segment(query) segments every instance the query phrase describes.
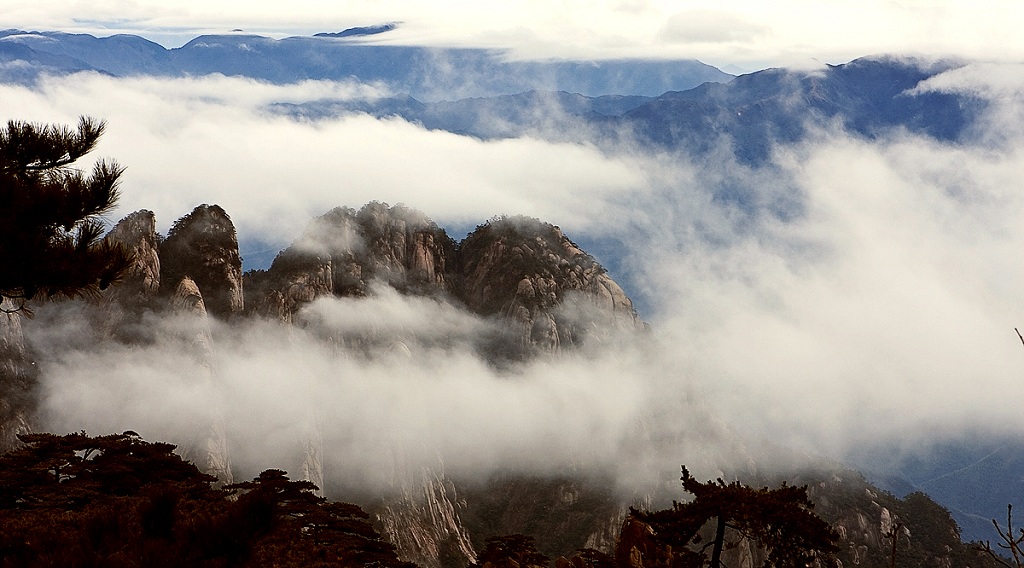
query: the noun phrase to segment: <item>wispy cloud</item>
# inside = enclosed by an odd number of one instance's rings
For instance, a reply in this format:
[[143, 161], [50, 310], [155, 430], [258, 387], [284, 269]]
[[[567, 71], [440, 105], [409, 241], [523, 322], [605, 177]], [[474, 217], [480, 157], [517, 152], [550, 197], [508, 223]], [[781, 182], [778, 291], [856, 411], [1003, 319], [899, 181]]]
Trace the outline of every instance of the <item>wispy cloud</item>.
[[217, 76], [183, 79], [117, 79], [89, 73], [46, 80], [38, 90], [0, 85], [0, 111], [5, 117], [46, 122], [74, 123], [81, 113], [105, 119], [109, 126], [96, 154], [115, 157], [128, 168], [123, 178], [123, 200], [114, 217], [145, 207], [155, 212], [162, 230], [200, 203], [218, 203], [228, 211], [243, 236], [259, 235], [282, 245], [297, 237], [309, 219], [339, 205], [357, 206], [372, 200], [407, 203], [428, 213], [439, 222], [475, 223], [499, 213], [533, 215], [574, 230], [600, 222], [610, 197], [627, 195], [645, 187], [645, 175], [637, 164], [604, 154], [586, 143], [554, 143], [526, 138], [486, 142], [441, 131], [430, 131], [398, 119], [378, 120], [361, 114], [316, 122], [297, 121], [268, 112], [265, 104], [282, 101], [302, 102], [327, 98], [373, 98], [381, 93], [375, 86], [313, 82], [279, 87], [249, 80]]

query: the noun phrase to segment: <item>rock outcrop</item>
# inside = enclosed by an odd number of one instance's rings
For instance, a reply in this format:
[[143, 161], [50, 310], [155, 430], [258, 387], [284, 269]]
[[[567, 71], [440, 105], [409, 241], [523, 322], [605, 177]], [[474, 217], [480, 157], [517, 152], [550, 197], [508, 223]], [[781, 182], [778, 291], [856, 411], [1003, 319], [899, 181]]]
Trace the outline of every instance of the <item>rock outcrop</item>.
[[131, 255], [132, 262], [125, 274], [102, 293], [98, 308], [89, 310], [83, 314], [91, 320], [97, 339], [113, 339], [127, 343], [139, 343], [154, 340], [152, 330], [143, 317], [146, 311], [161, 309], [162, 302], [157, 298], [160, 287], [160, 270], [159, 239], [156, 229], [156, 217], [151, 211], [141, 210], [124, 217], [104, 238], [120, 245]]
[[642, 330], [643, 326], [624, 291], [608, 275], [603, 267], [566, 237], [558, 227], [525, 217], [498, 218], [480, 226], [461, 243], [459, 249], [459, 296], [472, 311], [483, 315], [504, 317], [510, 322], [517, 342], [524, 348], [532, 347], [547, 351], [555, 351], [614, 329]]
[[31, 416], [34, 408], [33, 391], [37, 378], [37, 371], [29, 356], [21, 325], [22, 314], [19, 306], [5, 297], [0, 302], [0, 453], [19, 444], [17, 435], [31, 432]]
[[242, 276], [242, 262], [238, 249], [237, 238], [233, 224], [223, 209], [219, 205], [203, 205], [197, 207], [189, 214], [175, 222], [170, 230], [166, 240], [160, 247], [161, 283], [172, 295], [183, 278], [191, 278], [201, 291], [209, 314], [223, 319], [242, 312], [244, 307]]
[[246, 273], [254, 312], [290, 322], [302, 305], [324, 296], [361, 296], [367, 294], [372, 283], [379, 282], [403, 292], [415, 294], [449, 294], [453, 287], [454, 243], [443, 230], [421, 213], [401, 205], [389, 206], [383, 203], [373, 202], [356, 211], [350, 208], [339, 207], [314, 220], [299, 239], [276, 257], [269, 270]]
[[133, 261], [127, 272], [108, 295], [121, 302], [128, 300], [132, 296], [152, 297], [159, 291], [161, 270], [155, 214], [147, 210], [140, 210], [127, 216], [117, 223], [107, 235], [106, 238], [122, 245], [130, 252]]
[[[179, 282], [171, 299], [174, 312], [185, 319], [189, 325], [181, 326], [183, 336], [177, 339], [184, 341], [186, 345], [186, 354], [195, 358], [200, 364], [202, 370], [198, 376], [187, 377], [189, 381], [217, 382], [216, 373], [213, 362], [213, 340], [209, 328], [208, 315], [202, 294], [197, 284], [191, 279], [186, 277]], [[191, 439], [179, 448], [183, 456], [192, 461], [204, 472], [217, 477], [219, 483], [230, 484], [234, 480], [228, 452], [222, 409], [219, 413], [216, 409], [220, 401], [209, 401], [215, 408], [214, 414], [210, 422], [205, 424], [194, 424], [194, 433]]]
[[421, 213], [400, 205], [392, 207], [375, 201], [358, 210], [338, 207], [312, 222], [301, 238], [277, 256], [269, 270], [248, 272], [246, 285], [251, 292], [250, 311], [291, 323], [303, 305], [324, 296], [360, 296], [368, 294], [373, 283], [385, 284], [403, 293], [457, 298], [473, 313], [502, 320], [504, 330], [488, 350], [492, 358], [523, 358], [539, 351], [552, 352], [624, 330], [635, 332], [644, 328], [624, 291], [591, 256], [585, 253], [553, 225], [522, 217], [496, 219], [479, 227], [458, 245], [441, 229]]
[[424, 470], [401, 486], [399, 496], [388, 500], [376, 515], [382, 534], [395, 545], [401, 558], [426, 568], [441, 568], [455, 566], [466, 566], [476, 560], [476, 551], [462, 517], [466, 514], [466, 501], [460, 498], [455, 484], [442, 473]]

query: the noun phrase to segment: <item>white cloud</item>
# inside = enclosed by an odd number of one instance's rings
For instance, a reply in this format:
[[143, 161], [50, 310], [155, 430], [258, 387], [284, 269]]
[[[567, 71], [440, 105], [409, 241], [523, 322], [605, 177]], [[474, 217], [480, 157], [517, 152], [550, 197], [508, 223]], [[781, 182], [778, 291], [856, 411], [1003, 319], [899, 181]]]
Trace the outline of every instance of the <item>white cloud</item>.
[[766, 27], [750, 21], [733, 12], [727, 12], [710, 9], [693, 9], [670, 16], [660, 34], [666, 41], [686, 43], [703, 43], [740, 42], [745, 43], [754, 38], [769, 32]]
[[[1018, 122], [987, 119], [988, 136], [954, 145], [897, 133], [871, 143], [840, 132], [820, 132], [803, 145], [777, 148], [773, 163], [756, 170], [719, 155], [698, 164], [672, 155], [624, 156], [600, 153], [592, 147], [525, 139], [485, 142], [363, 116], [306, 124], [261, 113], [265, 86], [219, 78], [215, 89], [201, 81], [140, 83], [86, 75], [47, 84], [41, 94], [4, 86], [2, 112], [36, 120], [73, 122], [83, 112], [111, 121], [100, 151], [126, 163], [125, 209], [154, 208], [165, 225], [201, 201], [221, 203], [243, 231], [298, 234], [308, 218], [341, 203], [357, 206], [371, 199], [403, 201], [441, 222], [482, 220], [499, 213], [524, 213], [592, 234], [622, 239], [630, 277], [625, 288], [643, 290], [651, 306], [655, 337], [646, 346], [609, 344], [565, 358], [545, 359], [503, 375], [479, 361], [461, 330], [489, 324], [432, 303], [383, 294], [373, 304], [344, 301], [321, 305], [324, 324], [356, 320], [355, 328], [402, 335], [406, 349], [371, 358], [258, 326], [219, 336], [218, 383], [189, 384], [194, 370], [157, 348], [72, 349], [54, 337], [87, 335], [74, 330], [49, 335], [46, 404], [52, 424], [101, 432], [133, 428], [156, 440], [178, 432], [180, 417], [204, 417], [213, 411], [201, 401], [226, 397], [236, 456], [248, 468], [269, 467], [288, 454], [320, 404], [333, 468], [344, 477], [385, 484], [393, 448], [429, 459], [443, 451], [457, 470], [479, 473], [508, 464], [541, 469], [581, 462], [600, 467], [638, 467], [644, 459], [621, 459], [637, 447], [638, 431], [684, 448], [660, 454], [671, 467], [703, 459], [730, 440], [724, 424], [746, 436], [840, 456], [856, 445], [898, 440], [908, 444], [973, 431], [1019, 433], [1019, 378], [1024, 365], [1015, 328], [1024, 284], [1024, 233], [1018, 228], [1024, 213], [1024, 145]], [[981, 66], [937, 78], [928, 89], [972, 89], [993, 101], [991, 116], [1014, 116], [1022, 107], [1019, 84], [1002, 79], [1005, 67]], [[725, 186], [753, 195], [746, 210], [715, 193]], [[452, 340], [439, 346], [421, 338], [441, 321]], [[240, 93], [218, 99], [220, 90]]]
[[317, 122], [302, 122], [268, 113], [263, 106], [272, 101], [302, 102], [324, 98], [364, 98], [380, 96], [379, 89], [362, 85], [312, 81], [288, 86], [275, 86], [249, 80], [217, 76], [189, 79], [113, 78], [87, 73], [47, 80], [38, 91], [12, 86], [0, 86], [0, 115], [23, 120], [74, 123], [82, 113], [106, 120], [109, 127], [94, 155], [115, 157], [127, 170], [123, 177], [121, 205], [111, 220], [143, 207], [155, 211], [161, 231], [200, 203], [217, 203], [226, 209], [244, 238], [259, 236], [271, 242], [286, 243], [297, 237], [311, 218], [339, 205], [358, 206], [372, 200], [411, 204], [440, 222], [475, 223], [497, 214], [522, 214], [542, 218], [570, 229], [582, 229], [608, 220], [608, 199], [642, 190], [646, 176], [633, 161], [606, 156], [588, 144], [552, 143], [528, 138], [486, 142], [441, 131], [428, 131], [399, 119], [379, 120], [361, 114]]
[[[176, 317], [150, 319], [157, 341], [132, 345], [97, 344], [77, 326], [61, 325], [71, 314], [45, 314], [42, 321], [57, 323], [56, 327], [34, 326], [32, 336], [41, 347], [39, 363], [44, 374], [41, 419], [47, 430], [99, 433], [132, 429], [148, 439], [188, 444], [201, 436], [218, 416], [224, 420], [231, 458], [241, 478], [271, 467], [297, 470], [306, 437], [317, 427], [322, 434], [327, 484], [334, 489], [387, 491], [399, 476], [442, 463], [455, 479], [482, 478], [506, 470], [541, 473], [574, 469], [618, 474], [630, 489], [650, 480], [639, 458], [672, 460], [658, 465], [671, 475], [682, 461], [697, 464], [713, 463], [707, 455], [729, 456], [730, 449], [711, 434], [721, 432], [687, 387], [668, 395], [653, 388], [668, 370], [644, 349], [628, 340], [560, 357], [543, 358], [501, 372], [482, 362], [471, 346], [481, 328], [494, 325], [438, 302], [386, 293], [364, 300], [321, 300], [309, 307], [314, 326], [290, 329], [276, 324], [255, 322], [213, 327], [212, 375], [199, 361], [182, 355], [189, 322]], [[657, 412], [671, 411], [675, 427], [706, 434], [671, 447], [663, 456], [643, 451], [654, 443], [639, 425], [657, 423]], [[382, 350], [364, 350], [342, 338], [354, 330], [379, 340]], [[637, 461], [622, 463], [622, 455], [637, 455]]]
[[1002, 152], [969, 146], [955, 146], [909, 137], [870, 143], [839, 134], [823, 135], [807, 144], [778, 154], [779, 173], [804, 200], [804, 214], [783, 222], [771, 216], [742, 216], [730, 231], [720, 215], [714, 243], [677, 232], [678, 240], [666, 243], [664, 232], [648, 245], [661, 253], [643, 278], [654, 283], [659, 304], [653, 322], [685, 347], [695, 375], [703, 378], [715, 414], [748, 433], [831, 455], [841, 455], [852, 446], [952, 437], [967, 431], [1015, 433], [1021, 426], [1015, 395], [1024, 364], [1015, 332], [1024, 267], [1014, 260], [1024, 241], [1018, 227], [1024, 204], [1014, 182], [1024, 174], [1024, 155], [1017, 149]]

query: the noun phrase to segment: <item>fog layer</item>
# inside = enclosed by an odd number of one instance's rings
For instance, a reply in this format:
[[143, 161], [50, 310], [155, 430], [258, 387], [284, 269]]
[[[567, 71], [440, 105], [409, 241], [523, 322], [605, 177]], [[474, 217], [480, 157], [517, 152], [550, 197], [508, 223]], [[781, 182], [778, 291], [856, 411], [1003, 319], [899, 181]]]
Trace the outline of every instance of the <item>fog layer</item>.
[[[682, 156], [525, 139], [487, 142], [360, 115], [308, 124], [262, 113], [267, 86], [220, 78], [231, 89], [213, 89], [203, 80], [152, 82], [85, 75], [48, 82], [40, 92], [0, 87], [0, 110], [15, 118], [72, 123], [80, 113], [106, 118], [110, 126], [99, 151], [127, 165], [121, 214], [143, 207], [155, 210], [163, 228], [199, 203], [219, 203], [230, 213], [242, 236], [283, 243], [299, 235], [307, 219], [337, 205], [357, 206], [371, 199], [407, 203], [443, 224], [482, 221], [496, 214], [527, 214], [562, 226], [568, 234], [619, 242], [622, 286], [650, 306], [651, 337], [610, 341], [499, 373], [476, 356], [471, 338], [490, 323], [450, 307], [381, 290], [373, 299], [325, 301], [310, 307], [324, 328], [289, 330], [258, 323], [215, 328], [214, 376], [209, 379], [161, 341], [149, 347], [77, 347], [60, 338], [71, 333], [30, 323], [43, 364], [45, 425], [55, 430], [138, 431], [148, 438], [172, 437], [223, 411], [234, 460], [250, 472], [291, 460], [306, 429], [321, 427], [330, 482], [386, 484], [401, 460], [437, 461], [456, 473], [478, 474], [509, 466], [541, 471], [577, 467], [622, 471], [647, 467], [649, 449], [658, 464], [706, 463], [705, 471], [754, 454], [760, 440], [838, 458], [868, 444], [917, 444], [970, 432], [1012, 434], [1024, 426], [1018, 406], [1024, 354], [1015, 330], [1023, 286], [1024, 210], [1020, 83], [1004, 80], [1006, 67], [978, 64], [939, 77], [920, 89], [966, 90], [992, 100], [992, 109], [970, 140], [951, 145], [895, 132], [870, 143], [834, 127], [798, 145], [776, 147], [770, 164], [755, 170], [734, 162], [727, 152], [698, 164]], [[322, 338], [339, 324], [395, 340], [366, 355]], [[365, 86], [348, 86], [350, 96], [376, 96]], [[304, 88], [323, 92], [323, 85], [303, 85], [287, 94], [298, 99]]]

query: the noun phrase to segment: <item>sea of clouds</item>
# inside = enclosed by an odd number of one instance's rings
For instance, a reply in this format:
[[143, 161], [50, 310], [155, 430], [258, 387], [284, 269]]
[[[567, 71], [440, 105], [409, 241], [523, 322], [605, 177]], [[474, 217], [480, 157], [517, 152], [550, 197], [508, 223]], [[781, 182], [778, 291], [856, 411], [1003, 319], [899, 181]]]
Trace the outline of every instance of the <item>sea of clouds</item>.
[[[835, 128], [816, 131], [800, 144], [776, 147], [768, 164], [754, 168], [737, 163], [726, 150], [698, 161], [684, 155], [588, 143], [550, 142], [544, 136], [486, 141], [358, 114], [317, 121], [297, 121], [266, 110], [269, 103], [386, 96], [379, 86], [312, 82], [278, 87], [236, 78], [118, 79], [89, 73], [45, 80], [35, 89], [0, 85], [0, 110], [6, 118], [72, 124], [83, 114], [108, 121], [96, 157], [113, 157], [126, 167], [121, 204], [111, 221], [142, 207], [155, 211], [161, 231], [200, 203], [219, 203], [231, 216], [241, 238], [283, 246], [299, 237], [308, 220], [334, 207], [377, 200], [417, 207], [443, 226], [467, 226], [500, 214], [525, 214], [559, 225], [570, 237], [617, 243], [616, 278], [643, 305], [652, 333], [640, 338], [623, 337], [499, 370], [474, 351], [473, 338], [494, 324], [445, 303], [401, 296], [382, 288], [369, 300], [323, 300], [307, 307], [317, 326], [291, 330], [261, 322], [227, 325], [212, 321], [213, 363], [181, 356], [180, 343], [158, 341], [136, 346], [83, 340], [83, 319], [57, 311], [24, 323], [43, 369], [42, 415], [49, 430], [99, 433], [132, 429], [149, 439], [187, 438], [201, 425], [223, 416], [233, 462], [245, 476], [297, 461], [311, 430], [322, 436], [328, 485], [386, 487], [407, 467], [439, 463], [455, 475], [484, 476], [509, 467], [533, 472], [587, 469], [612, 472], [628, 482], [687, 463], [710, 475], [779, 447], [839, 459], [876, 444], [910, 449], [968, 433], [1016, 436], [1024, 424], [1019, 408], [1024, 349], [1014, 329], [1022, 325], [1024, 180], [1024, 88], [1019, 67], [978, 63], [945, 73], [917, 87], [985, 96], [991, 107], [976, 131], [961, 143], [943, 143], [897, 131], [869, 142]], [[368, 353], [331, 340], [355, 330], [387, 339]], [[173, 337], [180, 320], [154, 318], [152, 325]]]

